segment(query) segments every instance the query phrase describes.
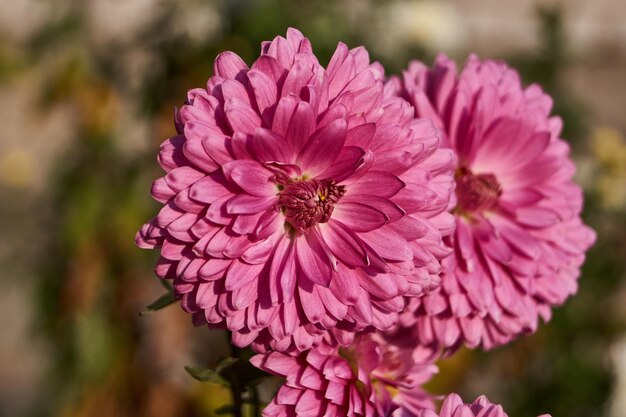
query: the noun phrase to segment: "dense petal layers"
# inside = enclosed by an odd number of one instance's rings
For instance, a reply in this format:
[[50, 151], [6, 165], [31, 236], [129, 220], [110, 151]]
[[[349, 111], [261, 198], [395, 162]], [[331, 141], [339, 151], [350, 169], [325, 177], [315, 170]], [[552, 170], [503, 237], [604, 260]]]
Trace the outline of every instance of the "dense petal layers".
[[430, 121], [414, 120], [412, 106], [399, 97], [385, 97], [382, 67], [370, 63], [366, 50], [339, 45], [326, 69], [319, 64], [307, 39], [291, 28], [286, 37], [263, 43], [261, 56], [249, 67], [236, 55], [227, 51], [216, 58], [213, 75], [205, 88], [190, 90], [186, 104], [176, 114], [177, 135], [162, 144], [158, 160], [167, 174], [153, 183], [152, 196], [164, 205], [158, 215], [137, 232], [137, 245], [147, 248], [160, 247], [161, 256], [156, 269], [157, 276], [172, 280], [183, 308], [194, 316], [194, 323], [229, 329], [237, 346], [253, 345], [256, 350], [301, 351], [317, 344], [329, 329], [341, 344], [349, 344], [356, 332], [370, 326], [384, 330], [396, 324], [406, 296], [416, 296], [439, 283], [441, 260], [451, 253], [442, 240], [453, 231], [454, 217], [447, 212], [454, 185], [452, 174], [455, 161], [453, 151], [439, 149], [439, 132]]
[[339, 417], [376, 416], [384, 417], [394, 415], [415, 416], [424, 408], [434, 409], [433, 398], [420, 387], [438, 371], [433, 362], [438, 356], [433, 350], [407, 345], [408, 335], [396, 335], [392, 338], [376, 334], [363, 334], [358, 336], [350, 347], [334, 347], [324, 343], [306, 352], [293, 356], [278, 352], [257, 355], [250, 360], [254, 365], [267, 372], [286, 378], [286, 382], [263, 412], [264, 417], [311, 416]]
[[585, 252], [595, 241], [595, 233], [581, 222], [582, 192], [572, 180], [574, 167], [568, 155], [569, 147], [560, 137], [561, 119], [549, 116], [552, 101], [538, 86], [522, 87], [517, 73], [501, 63], [470, 57], [463, 70], [457, 75], [455, 64], [444, 56], [439, 56], [432, 70], [414, 61], [401, 78], [393, 78], [386, 85], [386, 95], [406, 97], [414, 105], [417, 116], [429, 118], [445, 133], [447, 146], [454, 150], [458, 158], [455, 176], [457, 185], [456, 230], [450, 244], [456, 256], [446, 269], [440, 288], [419, 299], [412, 299], [403, 315], [403, 325], [414, 327], [421, 343], [435, 343], [450, 348], [465, 344], [470, 347], [489, 348], [503, 344], [521, 334], [536, 331], [539, 317], [549, 320], [552, 306], [561, 304], [577, 290], [577, 280]]
[[[423, 409], [414, 416], [419, 417], [508, 417], [508, 415], [503, 409], [501, 405], [492, 403], [484, 396], [478, 397], [473, 403], [467, 404], [456, 394], [449, 394], [444, 400], [438, 413], [430, 409]], [[550, 415], [544, 414], [538, 417], [550, 417]]]

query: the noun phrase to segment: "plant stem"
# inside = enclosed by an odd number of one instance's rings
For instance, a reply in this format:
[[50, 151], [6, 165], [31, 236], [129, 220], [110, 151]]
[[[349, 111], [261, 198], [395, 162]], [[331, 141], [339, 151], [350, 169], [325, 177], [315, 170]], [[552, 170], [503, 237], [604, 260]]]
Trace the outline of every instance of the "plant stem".
[[251, 387], [251, 394], [253, 406], [253, 416], [256, 417], [261, 417], [260, 411], [260, 405], [259, 401], [258, 390], [256, 385], [255, 385]]
[[[242, 392], [240, 384], [236, 375], [230, 374], [229, 378], [231, 385], [231, 390], [233, 401], [233, 413], [234, 417], [243, 417], [242, 408]], [[227, 331], [228, 342], [231, 348], [231, 356], [235, 358], [240, 358], [240, 349], [234, 345], [231, 341], [231, 332]]]
[[231, 383], [231, 390], [233, 398], [233, 413], [234, 417], [242, 417], [243, 413], [242, 412], [242, 392], [239, 385], [239, 381], [233, 380]]

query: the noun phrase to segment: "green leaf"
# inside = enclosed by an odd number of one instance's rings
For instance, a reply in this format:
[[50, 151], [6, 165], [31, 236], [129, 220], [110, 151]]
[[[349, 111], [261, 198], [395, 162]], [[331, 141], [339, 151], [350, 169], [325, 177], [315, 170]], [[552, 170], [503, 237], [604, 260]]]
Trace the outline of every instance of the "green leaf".
[[161, 284], [169, 293], [173, 293], [174, 291], [173, 286], [170, 280], [158, 278], [158, 280]]
[[161, 309], [175, 302], [176, 300], [175, 296], [173, 292], [167, 293], [159, 297], [159, 298], [149, 305], [144, 310], [140, 312], [140, 315], [148, 314]]
[[240, 361], [240, 358], [229, 357], [224, 359], [216, 366], [216, 371], [221, 374], [224, 370], [233, 366]]
[[185, 370], [195, 379], [202, 382], [208, 382], [218, 384], [224, 386], [230, 386], [230, 383], [226, 380], [217, 372], [211, 369], [193, 368], [185, 365]]
[[270, 376], [265, 372], [260, 370], [253, 366], [249, 361], [240, 358], [228, 357], [223, 360], [217, 365], [215, 370], [202, 368], [184, 367], [191, 376], [200, 381], [217, 383], [225, 386], [236, 385], [245, 389], [245, 387], [252, 387], [260, 383], [262, 378]]
[[267, 372], [262, 371], [255, 367], [246, 359], [229, 357], [221, 361], [216, 368], [217, 372], [224, 378], [229, 381], [237, 381], [244, 386], [250, 387], [258, 384], [262, 378], [268, 376]]
[[221, 415], [226, 414], [234, 414], [234, 412], [235, 410], [233, 405], [229, 404], [225, 405], [224, 405], [214, 410], [215, 414]]

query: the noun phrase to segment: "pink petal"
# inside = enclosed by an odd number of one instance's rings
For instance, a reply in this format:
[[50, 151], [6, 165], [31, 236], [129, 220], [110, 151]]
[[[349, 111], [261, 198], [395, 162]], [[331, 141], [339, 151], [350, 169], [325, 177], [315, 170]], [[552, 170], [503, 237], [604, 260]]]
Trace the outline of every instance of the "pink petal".
[[232, 305], [235, 309], [240, 310], [245, 308], [249, 306], [258, 299], [258, 287], [257, 283], [253, 281], [245, 285], [240, 288], [236, 289], [232, 292]]
[[268, 258], [275, 246], [277, 236], [272, 236], [249, 247], [243, 255], [242, 254], [242, 259], [246, 262], [252, 264], [261, 264], [267, 261]]
[[327, 287], [332, 276], [332, 272], [331, 263], [325, 251], [319, 242], [316, 234], [312, 233], [307, 233], [305, 239], [301, 238], [296, 240], [296, 251], [298, 262], [300, 266], [300, 271], [314, 283]]
[[394, 233], [390, 233], [382, 228], [361, 234], [358, 236], [366, 243], [380, 256], [388, 260], [403, 261], [413, 260], [413, 253], [405, 239]]
[[318, 391], [306, 390], [300, 399], [295, 408], [296, 415], [299, 417], [318, 417], [321, 406], [321, 401], [322, 394]]
[[191, 167], [187, 166], [183, 166], [174, 169], [167, 174], [164, 178], [170, 188], [175, 191], [179, 192], [185, 189], [197, 181], [205, 176], [205, 174]]
[[329, 86], [329, 97], [332, 98], [337, 97], [355, 73], [355, 64], [353, 56], [349, 54], [347, 46], [340, 42], [337, 47], [328, 65], [327, 73], [330, 79]]
[[255, 366], [265, 371], [273, 374], [282, 376], [290, 374], [290, 370], [297, 365], [295, 358], [285, 354], [277, 352], [272, 352], [266, 355], [256, 355], [250, 358], [250, 362]]
[[300, 102], [295, 96], [287, 96], [280, 99], [278, 102], [272, 123], [272, 131], [281, 136], [286, 137], [291, 118]]
[[225, 80], [220, 86], [223, 96], [228, 99], [236, 99], [238, 103], [250, 108], [250, 98], [248, 92], [242, 83], [238, 81], [230, 79], [232, 80]]
[[399, 291], [395, 277], [382, 274], [380, 274], [373, 276], [362, 274], [360, 281], [361, 287], [374, 296], [382, 300], [388, 300], [399, 295]]
[[241, 288], [258, 279], [259, 276], [264, 266], [263, 264], [255, 265], [251, 265], [238, 261], [233, 261], [226, 274], [225, 281], [225, 287], [226, 291], [233, 291]]
[[210, 158], [204, 149], [202, 141], [194, 140], [186, 140], [183, 146], [183, 152], [187, 159], [193, 163], [193, 165], [197, 167], [206, 173], [210, 173], [219, 167], [212, 158]]
[[320, 178], [325, 179], [332, 179], [336, 182], [342, 182], [351, 176], [371, 158], [371, 155], [366, 153], [363, 149], [355, 146], [346, 146], [341, 149], [341, 151], [334, 162], [317, 176]]
[[332, 219], [329, 222], [318, 226], [321, 234], [325, 243], [336, 257], [349, 267], [362, 267], [368, 265], [369, 261], [360, 243], [360, 239], [351, 231], [342, 224]]
[[231, 198], [226, 203], [226, 211], [230, 214], [255, 214], [268, 209], [276, 203], [276, 197], [274, 196], [262, 197], [244, 194], [238, 194]]
[[366, 149], [368, 149], [373, 136], [376, 131], [377, 127], [375, 123], [367, 123], [365, 124], [359, 125], [351, 129], [347, 132], [346, 139], [346, 146], [357, 146]]
[[286, 72], [285, 68], [273, 57], [267, 55], [263, 55], [254, 62], [252, 66], [252, 71], [257, 70], [262, 73], [270, 79], [272, 84], [279, 84], [283, 78]]
[[263, 72], [258, 70], [252, 69], [247, 74], [250, 86], [252, 88], [259, 113], [265, 117], [264, 113], [276, 103], [277, 99], [277, 90], [275, 81]]
[[388, 221], [392, 221], [394, 222], [401, 219], [406, 214], [404, 210], [396, 204], [386, 198], [372, 195], [356, 194], [348, 194], [342, 198], [340, 204], [347, 203], [355, 203], [367, 205], [383, 213]]
[[177, 194], [177, 192], [171, 189], [164, 178], [159, 178], [153, 182], [151, 189], [151, 195], [158, 201], [162, 203], [166, 204], [168, 200]]
[[[340, 302], [333, 294], [331, 290], [323, 287], [318, 287], [318, 294], [325, 307], [331, 315], [335, 318], [339, 320], [343, 319], [347, 313], [348, 307], [345, 303]], [[355, 299], [351, 302], [354, 303]]]
[[[285, 303], [289, 301], [293, 295], [293, 291], [295, 287], [296, 276], [294, 262], [294, 253], [292, 240], [284, 236], [278, 243], [273, 255], [267, 279], [269, 283], [269, 293], [272, 305], [276, 305], [280, 303]], [[282, 298], [287, 296], [287, 299]]]
[[211, 259], [204, 264], [198, 271], [199, 276], [204, 280], [208, 280], [213, 281], [222, 278], [226, 269], [230, 266], [233, 261], [229, 260], [217, 259]]
[[222, 169], [226, 178], [234, 182], [249, 194], [261, 197], [271, 197], [277, 195], [277, 190], [271, 179], [274, 174], [263, 167], [256, 161], [236, 160], [222, 165]]
[[224, 184], [225, 180], [221, 174], [214, 174], [203, 178], [192, 185], [190, 189], [190, 197], [196, 201], [202, 203], [211, 204], [218, 199], [231, 194]]
[[368, 194], [388, 198], [393, 196], [405, 186], [405, 183], [396, 176], [388, 172], [380, 171], [369, 171], [353, 183], [347, 182], [347, 192], [355, 194]]
[[291, 147], [297, 154], [301, 150], [303, 146], [309, 139], [315, 128], [315, 114], [309, 103], [304, 101], [300, 101], [294, 111], [289, 122], [285, 137], [291, 146]]
[[267, 129], [261, 128], [257, 128], [254, 135], [249, 142], [250, 153], [260, 162], [277, 162], [291, 164], [294, 160], [294, 155], [290, 143], [282, 137]]
[[[216, 134], [209, 134], [202, 137], [202, 145], [205, 151], [216, 163], [220, 165], [233, 159], [230, 154], [227, 149], [227, 143], [228, 139], [224, 135]], [[189, 124], [184, 126], [186, 130]]]
[[501, 236], [521, 253], [533, 259], [537, 259], [540, 253], [540, 249], [537, 244], [537, 241], [526, 231], [513, 223], [499, 217], [494, 217], [490, 219], [490, 220], [499, 231]]
[[214, 74], [221, 77], [234, 79], [240, 72], [248, 69], [248, 68], [244, 61], [236, 54], [230, 51], [226, 51], [219, 54], [215, 60], [214, 67]]
[[463, 402], [461, 398], [458, 394], [453, 393], [448, 395], [441, 406], [440, 411], [440, 415], [443, 417], [453, 417], [455, 410], [462, 406], [463, 406]]
[[281, 90], [281, 98], [291, 94], [300, 97], [303, 89], [309, 82], [313, 76], [314, 72], [312, 65], [304, 60], [297, 60], [289, 71]]
[[[317, 292], [316, 285], [310, 282], [302, 282], [298, 287], [298, 292], [302, 308], [306, 316], [311, 323], [318, 323], [322, 318], [324, 316], [325, 310], [324, 306]], [[301, 281], [307, 281], [306, 279]]]
[[342, 202], [336, 205], [332, 215], [335, 220], [341, 222], [351, 230], [357, 232], [366, 232], [377, 229], [384, 225], [388, 221], [388, 217], [380, 211], [368, 205], [350, 202]]
[[523, 207], [516, 210], [515, 215], [518, 221], [523, 225], [534, 228], [541, 228], [553, 225], [560, 221], [558, 214], [551, 210], [546, 208], [534, 207]]
[[187, 160], [182, 151], [183, 145], [185, 142], [185, 136], [175, 136], [162, 143], [159, 149], [159, 154], [157, 158], [159, 163], [164, 170], [169, 171], [175, 168], [183, 165], [187, 165]]
[[[358, 300], [360, 293], [359, 278], [358, 273], [351, 269], [343, 267], [345, 268], [340, 268], [339, 272], [334, 275], [330, 285], [330, 293], [344, 304], [351, 305], [355, 304]], [[323, 295], [324, 291], [320, 290], [319, 292], [322, 296], [322, 300], [324, 300]]]
[[315, 132], [311, 138], [307, 141], [298, 158], [300, 160], [302, 169], [314, 176], [323, 171], [335, 161], [339, 154], [344, 144], [347, 126], [345, 120], [338, 120], [331, 123], [327, 126]]
[[339, 405], [343, 405], [345, 401], [346, 393], [346, 385], [341, 384], [331, 381], [329, 381], [326, 389], [324, 395], [324, 397], [333, 403]]
[[252, 110], [252, 108], [244, 102], [235, 98], [229, 98], [224, 105], [224, 109], [230, 126], [233, 132], [253, 134], [256, 128], [261, 126], [261, 120], [258, 114]]
[[[284, 384], [279, 390], [276, 396], [276, 401], [280, 404], [288, 404], [293, 405], [297, 404], [299, 400], [303, 393], [303, 390], [290, 387]], [[267, 413], [267, 407], [264, 411], [264, 413]]]
[[283, 37], [278, 36], [271, 42], [266, 54], [273, 57], [279, 62], [282, 67], [286, 68], [290, 68], [293, 62], [293, 59], [296, 51], [294, 50], [292, 45]]

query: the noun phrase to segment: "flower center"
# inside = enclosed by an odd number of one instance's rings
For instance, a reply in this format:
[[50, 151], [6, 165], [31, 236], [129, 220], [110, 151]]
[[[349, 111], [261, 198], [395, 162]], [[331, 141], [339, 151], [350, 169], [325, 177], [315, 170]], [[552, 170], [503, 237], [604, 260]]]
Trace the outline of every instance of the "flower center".
[[456, 182], [456, 192], [458, 200], [457, 209], [463, 212], [472, 212], [486, 210], [493, 208], [502, 192], [502, 188], [493, 174], [474, 174], [468, 169], [463, 167], [458, 169], [455, 176]]
[[296, 181], [290, 180], [281, 185], [284, 187], [279, 194], [278, 204], [283, 211], [289, 224], [300, 232], [303, 232], [319, 223], [323, 223], [328, 222], [333, 211], [334, 206], [345, 193], [345, 186], [341, 185], [337, 185], [331, 180], [319, 180], [314, 179], [310, 180]]

